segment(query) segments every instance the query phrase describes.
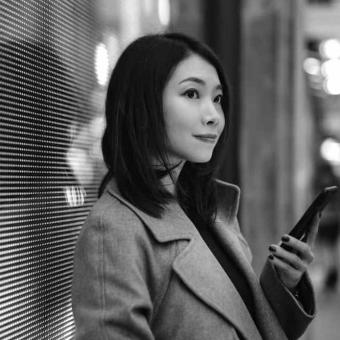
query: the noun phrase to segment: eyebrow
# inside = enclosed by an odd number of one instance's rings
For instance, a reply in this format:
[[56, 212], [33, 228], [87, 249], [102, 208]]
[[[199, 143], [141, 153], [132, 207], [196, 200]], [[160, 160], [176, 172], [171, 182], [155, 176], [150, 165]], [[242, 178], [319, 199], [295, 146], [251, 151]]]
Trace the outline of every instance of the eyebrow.
[[[195, 77], [190, 77], [186, 78], [180, 81], [179, 84], [183, 83], [184, 82], [191, 81], [197, 83], [201, 85], [206, 85], [206, 82], [203, 80], [199, 78]], [[222, 90], [222, 86], [223, 85], [219, 84], [214, 88], [221, 90]]]

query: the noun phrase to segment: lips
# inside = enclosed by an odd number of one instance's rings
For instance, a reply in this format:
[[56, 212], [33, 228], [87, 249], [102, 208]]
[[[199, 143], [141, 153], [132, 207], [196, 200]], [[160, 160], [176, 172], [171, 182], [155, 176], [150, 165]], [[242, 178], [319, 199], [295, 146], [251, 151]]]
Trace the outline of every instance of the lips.
[[199, 135], [194, 135], [194, 137], [203, 142], [210, 143], [216, 143], [217, 139], [218, 136], [215, 134], [201, 134]]

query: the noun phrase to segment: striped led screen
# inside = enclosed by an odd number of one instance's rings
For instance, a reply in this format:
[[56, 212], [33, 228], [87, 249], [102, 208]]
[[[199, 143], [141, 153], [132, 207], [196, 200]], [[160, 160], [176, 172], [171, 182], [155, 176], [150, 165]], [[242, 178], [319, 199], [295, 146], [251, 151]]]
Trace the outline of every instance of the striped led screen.
[[96, 197], [103, 170], [97, 147], [98, 131], [102, 118], [93, 103], [98, 90], [94, 73], [95, 25], [93, 18], [93, 1], [75, 0], [36, 1], [28, 0], [0, 0], [0, 340], [39, 339], [72, 339], [74, 332], [70, 295], [73, 253], [76, 239], [83, 222]]

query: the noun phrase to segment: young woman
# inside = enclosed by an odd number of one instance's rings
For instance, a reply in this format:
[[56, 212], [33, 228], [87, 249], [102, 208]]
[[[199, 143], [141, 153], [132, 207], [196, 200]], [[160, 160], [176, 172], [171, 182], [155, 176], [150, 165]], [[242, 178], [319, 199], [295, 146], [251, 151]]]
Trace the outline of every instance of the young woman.
[[100, 198], [93, 208], [81, 232], [76, 246], [72, 297], [77, 340], [94, 339], [182, 340], [225, 339], [271, 340], [298, 339], [314, 316], [314, 294], [305, 270], [314, 257], [311, 248], [319, 222], [315, 221], [309, 245], [285, 235], [282, 241], [290, 245], [291, 252], [276, 245], [270, 245], [271, 253], [259, 281], [251, 267], [251, 253], [238, 227], [237, 216], [239, 193], [238, 187], [219, 181], [215, 177], [227, 132], [230, 101], [228, 87], [221, 65], [212, 51], [200, 42], [181, 34], [145, 35], [129, 45], [120, 57], [112, 74], [107, 93], [106, 110], [107, 125], [101, 145], [108, 172], [102, 185]]

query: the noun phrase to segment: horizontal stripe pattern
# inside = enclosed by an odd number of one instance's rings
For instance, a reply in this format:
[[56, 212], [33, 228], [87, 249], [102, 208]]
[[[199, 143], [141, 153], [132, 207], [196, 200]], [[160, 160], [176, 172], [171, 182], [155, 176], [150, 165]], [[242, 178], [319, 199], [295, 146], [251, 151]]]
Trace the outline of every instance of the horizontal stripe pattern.
[[94, 109], [89, 101], [96, 88], [94, 69], [95, 27], [93, 5], [90, 0], [46, 1], [14, 1], [0, 0], [0, 201], [0, 339], [5, 340], [35, 339], [39, 340], [72, 339], [74, 331], [70, 291], [71, 287], [74, 246], [81, 227], [90, 209], [97, 197], [97, 191], [104, 169], [102, 162], [91, 150], [94, 143], [89, 127], [94, 116]]

